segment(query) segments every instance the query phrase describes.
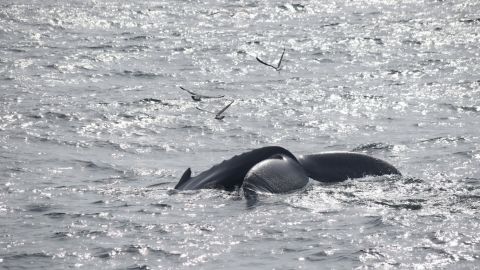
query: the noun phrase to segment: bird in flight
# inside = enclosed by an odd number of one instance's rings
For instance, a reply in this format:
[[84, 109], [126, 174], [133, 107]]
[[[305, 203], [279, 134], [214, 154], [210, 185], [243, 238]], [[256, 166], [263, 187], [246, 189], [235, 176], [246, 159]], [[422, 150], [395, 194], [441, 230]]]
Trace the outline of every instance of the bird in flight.
[[215, 114], [215, 119], [220, 120], [221, 120], [226, 116], [222, 114], [234, 103], [234, 100], [231, 100], [226, 106], [217, 112], [212, 112], [199, 107], [196, 107], [198, 110], [203, 111], [210, 113]]
[[273, 68], [277, 71], [280, 71], [281, 67], [281, 64], [285, 53], [285, 49], [284, 47], [282, 54], [278, 63], [277, 66], [275, 66], [271, 64], [267, 63], [262, 60], [257, 56], [256, 59], [260, 63]]
[[191, 91], [181, 86], [179, 86], [180, 89], [187, 92], [191, 95], [191, 98], [195, 101], [201, 101], [203, 97], [205, 99], [212, 98], [223, 98], [224, 96], [225, 95], [210, 96], [198, 94]]

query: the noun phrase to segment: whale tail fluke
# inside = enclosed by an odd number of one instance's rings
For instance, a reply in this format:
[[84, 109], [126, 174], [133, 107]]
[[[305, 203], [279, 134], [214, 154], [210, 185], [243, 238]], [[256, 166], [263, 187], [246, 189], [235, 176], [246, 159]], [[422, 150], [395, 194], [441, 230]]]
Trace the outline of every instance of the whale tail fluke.
[[175, 187], [176, 190], [177, 188], [177, 187], [181, 186], [184, 182], [188, 181], [191, 177], [191, 170], [189, 167], [183, 174], [181, 178]]
[[299, 156], [298, 161], [305, 170], [310, 178], [322, 182], [340, 182], [348, 179], [361, 178], [367, 176], [377, 176], [393, 174], [401, 175], [400, 171], [392, 165], [385, 161], [365, 154], [354, 152], [328, 152], [317, 154]]

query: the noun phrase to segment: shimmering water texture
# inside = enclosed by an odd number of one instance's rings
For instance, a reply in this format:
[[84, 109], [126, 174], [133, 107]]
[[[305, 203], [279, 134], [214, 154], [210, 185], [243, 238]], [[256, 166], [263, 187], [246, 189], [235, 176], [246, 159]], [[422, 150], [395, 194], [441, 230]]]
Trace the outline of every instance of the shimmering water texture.
[[[219, 0], [191, 1], [2, 0], [0, 6], [0, 269], [348, 269], [356, 268], [407, 269], [473, 269], [480, 264], [480, 139], [480, 2], [476, 0], [448, 0], [392, 1], [388, 0], [330, 1]], [[172, 189], [186, 168], [191, 167], [194, 175], [231, 156], [266, 145], [281, 145], [296, 155], [343, 150], [365, 153], [388, 161], [402, 171], [403, 177], [368, 177], [330, 185], [315, 183], [301, 193], [264, 197], [258, 206], [249, 210], [239, 194], [210, 190], [178, 192]], [[180, 86], [202, 95], [225, 97], [195, 100]], [[223, 119], [215, 119], [215, 114], [234, 99], [234, 103], [222, 113]], [[275, 68], [285, 47], [285, 53], [279, 68]], [[259, 63], [257, 57], [272, 67]]]

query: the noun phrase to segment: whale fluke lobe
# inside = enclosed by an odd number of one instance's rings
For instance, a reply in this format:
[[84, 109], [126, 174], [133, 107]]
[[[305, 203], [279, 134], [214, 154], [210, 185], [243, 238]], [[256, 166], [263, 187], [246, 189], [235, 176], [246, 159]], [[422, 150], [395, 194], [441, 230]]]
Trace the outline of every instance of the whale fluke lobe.
[[340, 182], [348, 179], [359, 178], [367, 176], [376, 176], [394, 174], [402, 175], [393, 165], [392, 165], [380, 159], [360, 153], [350, 152], [330, 152], [328, 153], [324, 153], [309, 155], [303, 155], [298, 158], [298, 161], [307, 173], [310, 178], [322, 182]]

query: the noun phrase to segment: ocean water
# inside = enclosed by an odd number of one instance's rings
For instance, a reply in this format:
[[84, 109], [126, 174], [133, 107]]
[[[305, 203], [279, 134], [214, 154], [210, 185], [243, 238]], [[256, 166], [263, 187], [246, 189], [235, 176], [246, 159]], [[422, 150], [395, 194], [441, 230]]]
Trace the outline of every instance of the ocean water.
[[[432, 0], [410, 1], [372, 0], [294, 1], [256, 0], [154, 1], [94, 0], [44, 1], [0, 0], [0, 269], [433, 269], [479, 269], [480, 259], [480, 3], [476, 0]], [[358, 151], [389, 161], [403, 173], [403, 177], [368, 177], [332, 184], [313, 183], [305, 191], [287, 195], [265, 196], [255, 208], [249, 209], [240, 194], [211, 190], [177, 192], [173, 188], [185, 169], [191, 166], [194, 175], [236, 154], [267, 145], [280, 145], [298, 155], [326, 151]], [[180, 86], [205, 95], [225, 95], [223, 99], [204, 99], [196, 103]], [[285, 48], [280, 71], [257, 62], [256, 57], [275, 66]], [[215, 119], [213, 113], [232, 101], [222, 120]]]

